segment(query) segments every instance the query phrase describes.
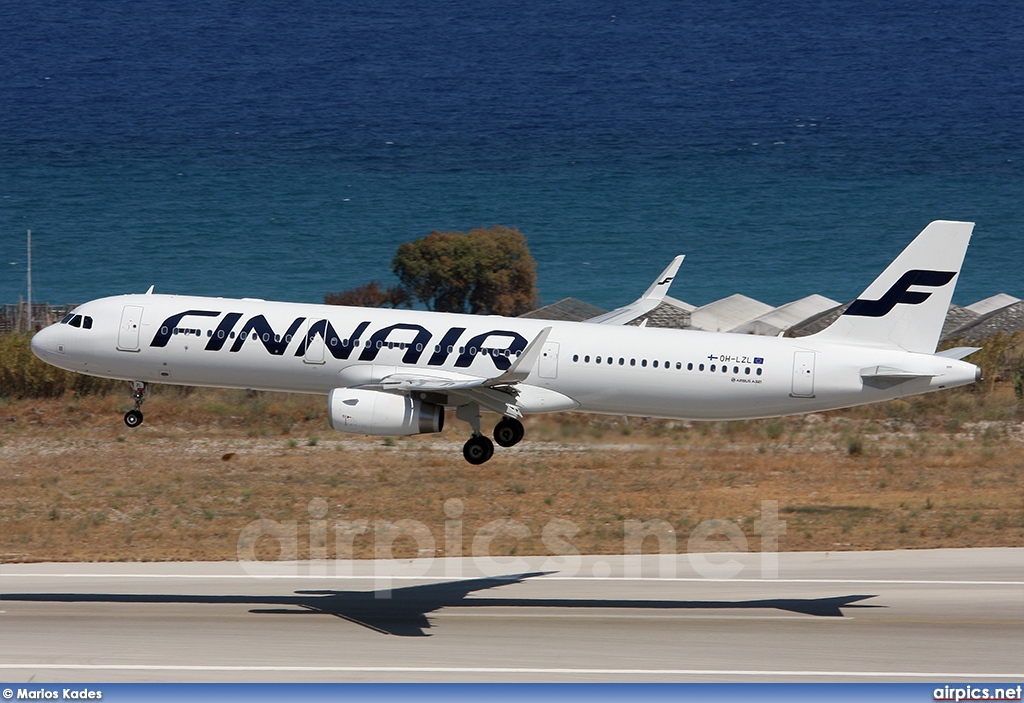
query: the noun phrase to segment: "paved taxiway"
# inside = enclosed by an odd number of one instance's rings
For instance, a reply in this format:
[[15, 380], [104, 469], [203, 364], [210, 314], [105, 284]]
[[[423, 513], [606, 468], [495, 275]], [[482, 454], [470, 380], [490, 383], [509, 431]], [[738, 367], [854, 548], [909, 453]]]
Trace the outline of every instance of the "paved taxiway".
[[[533, 558], [490, 563], [440, 559], [429, 562], [78, 564], [0, 565], [0, 681], [908, 681], [1024, 681], [1024, 549], [951, 550], [779, 554], [777, 579], [761, 554], [715, 555], [703, 567], [684, 556], [644, 557], [641, 564], [618, 557], [584, 557], [576, 564]], [[744, 568], [734, 578], [722, 578], [728, 558]]]

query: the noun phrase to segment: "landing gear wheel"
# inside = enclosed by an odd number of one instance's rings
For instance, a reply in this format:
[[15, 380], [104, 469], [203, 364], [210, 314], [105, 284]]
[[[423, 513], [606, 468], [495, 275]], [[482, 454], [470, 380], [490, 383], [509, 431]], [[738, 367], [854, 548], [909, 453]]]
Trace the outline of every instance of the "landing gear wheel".
[[515, 445], [521, 441], [525, 435], [525, 431], [521, 422], [517, 419], [505, 417], [494, 427], [494, 438], [496, 443], [503, 447], [510, 447]]
[[137, 427], [143, 423], [143, 414], [138, 410], [131, 410], [125, 414], [124, 421], [127, 426], [131, 428]]
[[482, 435], [475, 435], [465, 443], [463, 451], [464, 457], [469, 464], [478, 465], [483, 464], [493, 456], [494, 450], [494, 446], [490, 439]]
[[124, 419], [125, 424], [130, 428], [135, 428], [142, 424], [143, 420], [143, 415], [140, 409], [145, 400], [146, 386], [145, 382], [136, 381], [131, 382], [132, 392], [132, 399], [135, 405], [134, 409], [125, 414]]

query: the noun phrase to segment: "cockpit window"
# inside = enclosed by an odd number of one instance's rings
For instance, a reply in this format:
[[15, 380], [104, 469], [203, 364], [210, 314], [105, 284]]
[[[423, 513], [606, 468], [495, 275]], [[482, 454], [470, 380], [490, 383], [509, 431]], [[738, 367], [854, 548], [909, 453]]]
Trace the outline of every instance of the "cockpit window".
[[61, 320], [60, 324], [66, 324], [77, 328], [92, 329], [93, 325], [93, 318], [90, 316], [85, 316], [73, 313], [70, 313]]

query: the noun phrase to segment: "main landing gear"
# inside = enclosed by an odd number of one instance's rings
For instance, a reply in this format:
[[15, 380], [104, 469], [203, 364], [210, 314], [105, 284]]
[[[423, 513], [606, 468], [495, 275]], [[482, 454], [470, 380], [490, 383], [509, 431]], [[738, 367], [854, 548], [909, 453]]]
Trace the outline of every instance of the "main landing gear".
[[[482, 434], [480, 427], [480, 412], [478, 403], [472, 403], [457, 407], [456, 418], [468, 422], [473, 430], [473, 434], [465, 444], [463, 450], [464, 457], [469, 464], [478, 465], [483, 464], [493, 456], [494, 450], [494, 445], [491, 440]], [[504, 417], [494, 428], [494, 439], [501, 447], [511, 447], [521, 441], [525, 435], [525, 431], [521, 422], [516, 418]]]
[[463, 450], [464, 457], [469, 464], [479, 465], [484, 463], [492, 457], [494, 452], [494, 446], [490, 439], [481, 434], [479, 435], [473, 435], [465, 444]]
[[132, 398], [135, 403], [134, 409], [127, 412], [124, 417], [125, 424], [130, 428], [135, 428], [142, 424], [144, 417], [140, 409], [145, 399], [146, 386], [144, 382], [132, 381]]
[[495, 427], [493, 432], [495, 441], [502, 447], [511, 447], [518, 443], [524, 438], [525, 432], [523, 425], [518, 419], [508, 417], [504, 417]]

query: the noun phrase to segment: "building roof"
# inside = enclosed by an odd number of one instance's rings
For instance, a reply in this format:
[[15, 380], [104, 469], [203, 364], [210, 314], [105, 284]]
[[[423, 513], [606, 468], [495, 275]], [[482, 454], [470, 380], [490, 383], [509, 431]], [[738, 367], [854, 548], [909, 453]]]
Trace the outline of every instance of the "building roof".
[[940, 339], [954, 338], [958, 330], [972, 323], [982, 316], [968, 308], [955, 305], [950, 305], [940, 335]]
[[691, 317], [691, 311], [676, 304], [683, 302], [666, 298], [652, 310], [626, 323], [631, 326], [640, 326], [646, 319], [648, 327], [683, 329], [690, 327]]
[[690, 312], [694, 311], [698, 307], [696, 306], [668, 295], [663, 298], [664, 302], [677, 308]]
[[841, 316], [852, 303], [852, 300], [820, 313], [792, 326], [785, 334], [787, 337], [798, 337], [809, 336], [825, 329]]
[[755, 334], [775, 336], [806, 320], [811, 317], [839, 306], [838, 302], [820, 295], [815, 294], [785, 304], [731, 330], [736, 333]]
[[691, 326], [695, 329], [711, 331], [725, 331], [732, 330], [773, 310], [773, 307], [741, 294], [734, 294], [728, 297], [695, 309], [691, 314]]
[[998, 309], [986, 315], [982, 315], [975, 320], [953, 331], [948, 337], [949, 341], [958, 340], [968, 343], [976, 343], [988, 337], [994, 336], [1000, 333], [1011, 334], [1024, 330], [1024, 300]]
[[568, 297], [554, 303], [544, 306], [523, 314], [521, 317], [564, 321], [583, 321], [600, 315], [608, 311], [571, 297]]
[[[848, 308], [851, 303], [839, 304], [824, 296], [812, 295], [775, 308], [741, 294], [734, 295], [697, 308], [683, 301], [667, 296], [652, 310], [626, 323], [635, 327], [645, 323], [650, 327], [694, 329], [775, 336], [782, 334], [793, 337], [808, 336], [826, 328]], [[1002, 293], [964, 307], [950, 305], [941, 335], [943, 341], [961, 341], [972, 343], [1001, 332], [1008, 334], [1024, 330], [1024, 301]], [[604, 314], [606, 310], [570, 297], [521, 315], [527, 318], [569, 321], [584, 321]]]

